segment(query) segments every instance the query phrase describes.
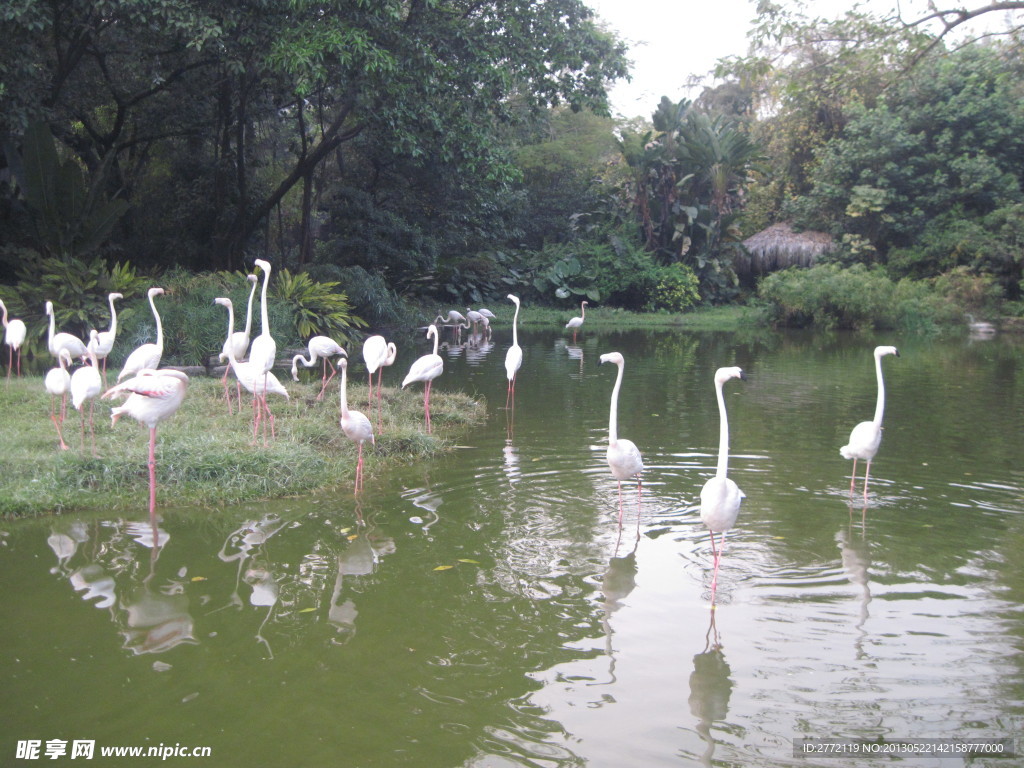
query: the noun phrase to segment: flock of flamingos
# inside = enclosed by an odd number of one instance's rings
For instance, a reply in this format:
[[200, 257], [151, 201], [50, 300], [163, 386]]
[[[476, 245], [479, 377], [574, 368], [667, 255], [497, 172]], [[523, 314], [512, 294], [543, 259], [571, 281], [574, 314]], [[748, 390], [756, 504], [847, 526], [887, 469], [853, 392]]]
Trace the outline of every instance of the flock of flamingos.
[[[51, 418], [57, 430], [61, 449], [67, 449], [62, 430], [68, 393], [80, 415], [84, 450], [85, 404], [89, 406], [89, 426], [92, 433], [92, 401], [128, 395], [121, 405], [112, 408], [112, 424], [125, 414], [149, 428], [149, 510], [152, 523], [156, 522], [156, 431], [159, 424], [174, 415], [184, 400], [190, 378], [182, 371], [159, 367], [163, 351], [163, 328], [154, 300], [165, 291], [155, 286], [147, 294], [156, 323], [157, 341], [139, 346], [128, 356], [114, 386], [106, 389], [106, 359], [113, 347], [116, 334], [115, 300], [123, 297], [118, 293], [108, 294], [112, 322], [108, 331], [91, 330], [88, 343], [68, 333], [56, 333], [52, 301], [45, 304], [49, 320], [48, 349], [58, 363], [44, 377], [44, 387], [51, 396]], [[231, 405], [226, 371], [234, 371], [240, 400], [242, 386], [253, 396], [253, 439], [255, 443], [262, 427], [265, 442], [267, 422], [274, 436], [273, 416], [266, 402], [267, 393], [289, 395], [272, 371], [278, 350], [268, 328], [267, 291], [272, 265], [259, 258], [254, 263], [263, 273], [260, 307], [261, 333], [250, 341], [253, 296], [259, 278], [253, 274], [246, 276], [251, 285], [245, 330], [235, 332], [233, 303], [227, 298], [215, 298], [215, 303], [227, 308], [227, 335], [219, 359], [228, 364], [223, 381], [229, 411]], [[734, 526], [744, 494], [728, 475], [729, 435], [723, 387], [731, 378], [746, 379], [740, 367], [722, 367], [715, 372], [714, 381], [720, 417], [719, 455], [716, 474], [705, 483], [700, 494], [700, 517], [711, 533], [714, 568], [711, 587], [714, 592], [725, 533]], [[293, 359], [291, 374], [298, 381], [297, 364], [312, 368], [320, 358], [324, 362], [320, 400], [336, 371], [329, 358], [338, 356], [340, 370], [340, 426], [346, 437], [358, 446], [354, 491], [358, 494], [363, 487], [363, 442], [375, 443], [371, 418], [347, 405], [347, 352], [326, 336], [314, 336], [308, 343], [309, 359], [297, 354]], [[618, 369], [610, 400], [607, 460], [612, 476], [618, 481], [620, 529], [622, 518], [622, 482], [636, 479], [639, 505], [643, 464], [641, 453], [633, 442], [618, 436], [617, 404], [624, 373], [624, 356], [617, 351], [600, 355], [600, 363], [613, 363]], [[880, 446], [885, 395], [881, 358], [900, 354], [895, 346], [877, 346], [874, 351], [878, 399], [873, 419], [856, 424], [840, 454], [853, 462], [850, 493], [854, 493], [858, 458], [865, 461], [864, 498], [866, 503], [870, 465]], [[416, 359], [400, 386], [423, 381], [425, 429], [431, 432], [430, 395], [432, 381], [443, 372], [443, 360], [438, 353], [439, 336], [438, 325], [459, 328], [480, 325], [487, 330], [494, 314], [485, 309], [467, 312], [467, 316], [451, 310], [446, 318], [439, 317], [427, 328], [427, 337], [434, 339], [433, 352]], [[364, 341], [363, 356], [368, 370], [370, 410], [373, 402], [373, 374], [377, 371], [378, 432], [380, 423], [382, 369], [396, 361], [396, 345], [375, 334]], [[515, 379], [524, 359], [516, 331], [521, 300], [510, 293], [507, 298], [515, 305], [511, 345], [506, 353], [505, 366], [508, 382], [507, 404], [514, 399]], [[20, 376], [20, 348], [27, 334], [24, 321], [8, 318], [7, 308], [0, 302], [9, 354], [8, 377], [16, 364]], [[584, 322], [587, 301], [581, 302], [581, 316], [572, 318], [565, 326], [575, 335]], [[72, 373], [67, 372], [75, 358], [85, 363]], [[56, 397], [62, 398], [59, 418], [55, 407]], [[722, 534], [716, 547], [715, 533]]]

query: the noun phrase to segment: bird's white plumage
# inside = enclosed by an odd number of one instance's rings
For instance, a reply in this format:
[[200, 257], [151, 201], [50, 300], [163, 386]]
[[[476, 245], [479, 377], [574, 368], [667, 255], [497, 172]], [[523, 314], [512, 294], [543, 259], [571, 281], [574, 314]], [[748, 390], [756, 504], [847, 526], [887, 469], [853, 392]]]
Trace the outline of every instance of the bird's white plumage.
[[613, 477], [620, 482], [640, 475], [644, 468], [641, 452], [631, 440], [618, 438], [617, 429], [618, 400], [624, 371], [624, 359], [621, 353], [613, 352], [600, 355], [600, 363], [610, 362], [616, 365], [618, 370], [610, 401], [609, 424], [609, 442], [606, 456]]
[[244, 329], [239, 331], [230, 330], [218, 358], [220, 362], [227, 362], [230, 356], [229, 351], [233, 353], [237, 360], [245, 360], [251, 336], [252, 312], [253, 299], [259, 280], [255, 274], [249, 274], [246, 279], [251, 283], [247, 309], [246, 323]]
[[[77, 369], [71, 377], [70, 388], [73, 406], [80, 411], [84, 404], [100, 395], [102, 391], [102, 379], [94, 351], [87, 350], [87, 354], [91, 361], [91, 365], [83, 366]], [[91, 343], [95, 342], [97, 331], [92, 329], [90, 336]]]
[[507, 378], [510, 383], [513, 382], [522, 364], [523, 358], [523, 351], [521, 347], [518, 343], [517, 332], [517, 320], [520, 308], [520, 299], [510, 293], [507, 298], [515, 304], [516, 308], [513, 321], [513, 343], [506, 353], [505, 366]]
[[848, 444], [840, 447], [840, 452], [844, 459], [872, 460], [879, 449], [882, 437], [882, 425], [885, 402], [885, 394], [884, 381], [881, 364], [881, 358], [887, 355], [900, 356], [897, 348], [893, 346], [877, 346], [873, 353], [876, 370], [877, 394], [875, 415], [872, 420], [859, 423], [852, 429]]
[[44, 379], [44, 389], [52, 396], [65, 396], [70, 390], [70, 386], [71, 376], [66, 367], [71, 365], [72, 361], [67, 350], [61, 350], [59, 358], [59, 365], [49, 370]]
[[164, 294], [164, 288], [154, 287], [149, 289], [147, 293], [150, 306], [155, 319], [157, 334], [156, 342], [140, 345], [127, 358], [117, 380], [121, 381], [135, 375], [140, 371], [145, 369], [154, 370], [159, 367], [163, 351], [163, 332], [161, 318], [156, 308], [154, 300], [155, 296]]
[[408, 384], [421, 381], [426, 382], [431, 381], [443, 372], [443, 360], [438, 353], [439, 343], [437, 325], [431, 324], [427, 331], [427, 338], [433, 336], [434, 340], [433, 353], [422, 356], [415, 361], [401, 384], [404, 389]]
[[374, 436], [372, 424], [366, 415], [359, 411], [349, 409], [347, 403], [347, 362], [346, 358], [340, 358], [338, 365], [341, 370], [340, 397], [341, 415], [340, 424], [345, 435], [351, 440], [357, 443], [361, 443], [367, 441], [374, 442]]
[[51, 301], [47, 301], [45, 307], [49, 319], [48, 348], [53, 358], [59, 358], [60, 349], [67, 349], [72, 358], [86, 359], [88, 355], [86, 344], [76, 336], [65, 332], [55, 333], [55, 321], [53, 305]]
[[325, 359], [325, 365], [328, 358], [340, 355], [347, 355], [346, 350], [329, 337], [317, 335], [311, 338], [307, 345], [308, 359], [300, 354], [293, 357], [291, 373], [294, 380], [298, 380], [297, 364], [301, 363], [305, 367], [313, 367], [318, 359]]
[[745, 496], [734, 481], [727, 477], [729, 448], [729, 433], [727, 413], [723, 393], [723, 384], [733, 378], [746, 378], [740, 367], [725, 367], [717, 370], [714, 378], [720, 418], [720, 430], [719, 453], [716, 475], [705, 483], [700, 494], [700, 518], [712, 532], [723, 533], [733, 527], [737, 519], [741, 501]]
[[8, 311], [4, 303], [0, 300], [0, 310], [2, 310], [2, 321], [5, 331], [4, 342], [14, 350], [20, 348], [26, 338], [27, 330], [25, 323], [21, 320], [16, 318], [8, 319]]
[[145, 369], [136, 373], [133, 377], [117, 384], [101, 396], [106, 399], [125, 394], [129, 395], [123, 404], [112, 409], [112, 423], [116, 424], [117, 420], [123, 415], [127, 415], [151, 429], [155, 429], [158, 424], [174, 415], [182, 403], [186, 394], [189, 381], [188, 375], [180, 371], [168, 369], [155, 370]]
[[105, 359], [111, 352], [116, 339], [117, 323], [116, 310], [114, 304], [115, 300], [123, 298], [121, 293], [113, 292], [108, 294], [108, 300], [111, 316], [109, 329], [98, 333], [95, 349], [96, 356], [100, 360]]
[[[281, 395], [287, 399], [289, 396], [287, 391], [276, 376], [271, 372], [265, 372], [251, 361], [239, 361], [234, 357], [232, 348], [229, 352], [229, 363], [239, 383], [250, 393], [256, 395], [261, 395], [268, 393]], [[215, 298], [215, 303], [227, 307], [229, 315], [229, 327], [233, 326], [233, 304], [229, 298]]]
[[261, 292], [261, 334], [252, 341], [249, 358], [249, 362], [261, 373], [268, 373], [274, 365], [276, 354], [276, 343], [270, 333], [267, 300], [267, 290], [271, 272], [271, 266], [266, 260], [256, 259], [255, 263], [264, 273]]
[[583, 323], [585, 319], [585, 308], [589, 304], [585, 300], [581, 302], [581, 316], [572, 318], [566, 323], [565, 327], [574, 330], [578, 329]]

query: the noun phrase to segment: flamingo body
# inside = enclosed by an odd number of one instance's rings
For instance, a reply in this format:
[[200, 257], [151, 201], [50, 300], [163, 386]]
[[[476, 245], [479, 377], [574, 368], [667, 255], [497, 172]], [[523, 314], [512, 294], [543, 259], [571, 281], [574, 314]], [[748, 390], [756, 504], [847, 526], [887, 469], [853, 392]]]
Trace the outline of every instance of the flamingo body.
[[588, 306], [588, 301], [581, 301], [581, 316], [572, 318], [566, 323], [565, 328], [574, 330], [574, 332], [581, 327], [585, 319], [585, 307]]
[[631, 440], [619, 438], [617, 432], [617, 422], [618, 400], [624, 371], [624, 359], [621, 353], [613, 352], [600, 355], [600, 363], [610, 362], [616, 365], [618, 370], [610, 401], [609, 424], [609, 442], [606, 456], [609, 467], [614, 478], [618, 481], [619, 493], [619, 519], [621, 524], [622, 507], [621, 494], [621, 482], [636, 477], [638, 485], [638, 500], [641, 486], [640, 475], [644, 468], [641, 452]]
[[422, 356], [414, 362], [401, 385], [403, 389], [411, 383], [421, 381], [425, 383], [424, 400], [425, 420], [428, 432], [431, 430], [431, 424], [429, 408], [429, 398], [432, 381], [443, 372], [443, 360], [438, 353], [439, 342], [437, 326], [431, 323], [427, 332], [427, 338], [434, 337], [434, 346], [433, 353]]
[[[71, 377], [66, 366], [70, 366], [72, 362], [70, 355], [66, 350], [61, 350], [59, 357], [59, 365], [49, 370], [44, 379], [44, 388], [51, 396], [51, 420], [54, 424], [58, 434], [61, 449], [66, 450], [69, 449], [63, 438], [61, 426], [65, 420], [66, 404], [67, 395], [70, 391]], [[62, 405], [59, 420], [56, 415], [55, 404], [56, 397], [60, 397]]]
[[113, 348], [116, 338], [117, 325], [116, 312], [114, 301], [124, 297], [121, 293], [112, 292], [108, 294], [108, 303], [110, 308], [111, 318], [109, 329], [98, 333], [95, 352], [98, 360], [105, 360]]
[[368, 417], [361, 412], [349, 409], [347, 403], [347, 362], [346, 358], [340, 358], [338, 365], [341, 369], [340, 396], [340, 406], [341, 412], [340, 425], [345, 436], [357, 444], [358, 448], [358, 455], [356, 473], [355, 490], [357, 494], [362, 488], [363, 457], [362, 459], [363, 443], [369, 440], [373, 445], [375, 441], [372, 425]]
[[[93, 427], [93, 401], [101, 394], [103, 387], [102, 379], [95, 353], [92, 348], [96, 345], [97, 330], [92, 330], [90, 334], [90, 344], [86, 352], [92, 364], [83, 366], [75, 371], [70, 380], [70, 391], [73, 406], [80, 412], [82, 431], [81, 445], [84, 451], [85, 414], [84, 409], [85, 404], [89, 403], [89, 426], [95, 452], [95, 441]], [[61, 355], [68, 354], [62, 348]]]
[[244, 360], [248, 350], [251, 334], [253, 297], [259, 280], [255, 274], [248, 274], [247, 279], [251, 284], [248, 302], [245, 328], [240, 331], [230, 330], [218, 358], [221, 363], [229, 361], [229, 345], [237, 360]]
[[506, 353], [505, 364], [506, 374], [510, 390], [514, 392], [514, 387], [515, 379], [523, 361], [523, 351], [521, 347], [518, 343], [517, 332], [517, 320], [520, 307], [520, 299], [510, 293], [507, 298], [515, 304], [516, 308], [513, 321], [513, 343]]
[[8, 320], [8, 311], [4, 303], [0, 300], [0, 309], [2, 309], [2, 322], [5, 330], [4, 337], [4, 342], [9, 348], [9, 356], [8, 377], [14, 365], [14, 356], [17, 355], [18, 376], [20, 373], [20, 347], [24, 343], [27, 333], [27, 327], [23, 321], [16, 318]]
[[261, 334], [254, 339], [250, 351], [249, 361], [258, 370], [268, 374], [274, 364], [276, 355], [276, 343], [270, 333], [267, 303], [267, 290], [271, 272], [271, 266], [266, 260], [256, 259], [255, 264], [262, 269], [264, 274], [261, 292]]
[[76, 358], [84, 360], [88, 358], [88, 351], [84, 342], [76, 336], [65, 332], [55, 333], [55, 321], [52, 301], [47, 301], [45, 306], [49, 321], [48, 348], [52, 356], [59, 359], [59, 353], [61, 349], [67, 349], [72, 358]]
[[154, 287], [148, 290], [147, 294], [149, 303], [156, 322], [157, 338], [155, 343], [147, 343], [139, 346], [128, 356], [121, 371], [118, 375], [117, 380], [119, 382], [135, 375], [142, 370], [155, 370], [159, 367], [163, 351], [163, 332], [161, 319], [154, 302], [154, 296], [165, 294], [164, 288]]

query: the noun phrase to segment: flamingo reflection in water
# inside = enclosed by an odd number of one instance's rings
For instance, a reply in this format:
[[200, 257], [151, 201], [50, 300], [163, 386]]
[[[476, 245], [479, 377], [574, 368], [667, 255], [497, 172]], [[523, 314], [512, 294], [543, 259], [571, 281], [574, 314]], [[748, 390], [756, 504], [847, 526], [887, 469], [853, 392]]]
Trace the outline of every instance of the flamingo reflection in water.
[[691, 714], [699, 720], [695, 729], [707, 746], [700, 759], [703, 765], [710, 766], [714, 764], [713, 756], [717, 743], [711, 731], [714, 724], [726, 720], [733, 685], [730, 668], [723, 653], [721, 638], [716, 626], [717, 612], [712, 605], [704, 650], [693, 657], [694, 669], [689, 678], [690, 695], [688, 699]]

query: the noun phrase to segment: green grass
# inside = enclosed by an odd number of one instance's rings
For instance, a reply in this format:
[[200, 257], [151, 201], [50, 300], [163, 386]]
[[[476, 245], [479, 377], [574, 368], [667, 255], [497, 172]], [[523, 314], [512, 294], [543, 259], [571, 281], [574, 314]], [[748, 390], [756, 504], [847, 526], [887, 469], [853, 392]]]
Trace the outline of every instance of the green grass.
[[[276, 439], [252, 444], [252, 399], [243, 393], [243, 412], [228, 416], [219, 379], [192, 377], [188, 394], [178, 414], [158, 428], [157, 445], [158, 506], [218, 506], [255, 500], [313, 494], [352, 486], [357, 447], [340, 432], [337, 378], [322, 403], [315, 400], [320, 382], [287, 382], [291, 400], [271, 396], [270, 405], [276, 418]], [[79, 414], [69, 404], [64, 430], [69, 450], [60, 451], [56, 431], [49, 418], [50, 400], [39, 376], [11, 380], [0, 388], [4, 451], [0, 460], [0, 518], [14, 518], [85, 510], [134, 511], [148, 506], [148, 429], [126, 417], [111, 427], [109, 409], [119, 401], [97, 400], [95, 407], [96, 452], [93, 456], [88, 430], [82, 451]], [[376, 449], [364, 448], [366, 477], [371, 477], [390, 464], [415, 461], [451, 450], [456, 439], [485, 418], [486, 405], [463, 394], [435, 392], [431, 399], [433, 435], [423, 433], [422, 387], [405, 390], [384, 387], [383, 433], [377, 436]], [[348, 382], [349, 406], [366, 412], [367, 387]]]

